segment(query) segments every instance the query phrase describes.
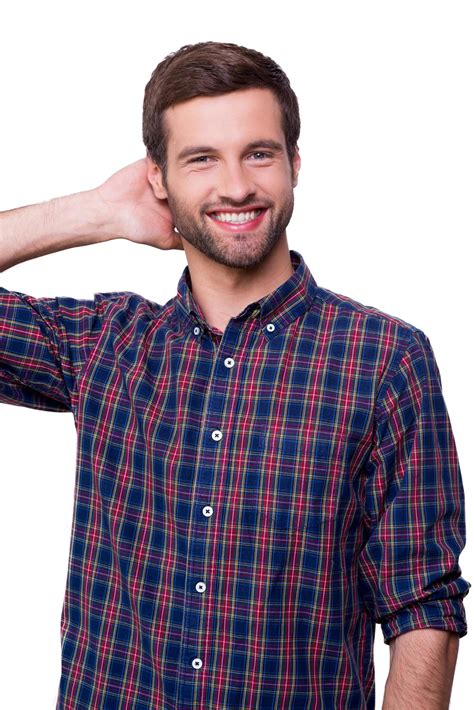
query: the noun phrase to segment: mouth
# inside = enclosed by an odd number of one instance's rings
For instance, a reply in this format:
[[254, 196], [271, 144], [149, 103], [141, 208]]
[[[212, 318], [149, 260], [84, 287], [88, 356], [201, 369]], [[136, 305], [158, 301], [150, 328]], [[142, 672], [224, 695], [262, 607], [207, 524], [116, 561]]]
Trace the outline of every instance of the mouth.
[[234, 232], [238, 232], [243, 230], [247, 231], [255, 229], [261, 223], [268, 208], [257, 208], [245, 211], [234, 211], [224, 212], [226, 211], [210, 212], [206, 214], [213, 222], [226, 231]]

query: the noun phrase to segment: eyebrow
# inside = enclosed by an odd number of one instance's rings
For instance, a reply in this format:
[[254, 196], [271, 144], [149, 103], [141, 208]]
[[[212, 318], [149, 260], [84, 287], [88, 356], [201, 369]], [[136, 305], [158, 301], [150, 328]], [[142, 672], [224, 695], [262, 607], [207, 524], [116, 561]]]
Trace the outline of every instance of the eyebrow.
[[[283, 151], [283, 147], [281, 143], [272, 139], [261, 139], [249, 143], [245, 146], [244, 151], [253, 150], [259, 148], [265, 148], [277, 151]], [[206, 146], [186, 146], [178, 155], [177, 159], [180, 163], [192, 155], [200, 153], [218, 152], [218, 150], [211, 146]]]

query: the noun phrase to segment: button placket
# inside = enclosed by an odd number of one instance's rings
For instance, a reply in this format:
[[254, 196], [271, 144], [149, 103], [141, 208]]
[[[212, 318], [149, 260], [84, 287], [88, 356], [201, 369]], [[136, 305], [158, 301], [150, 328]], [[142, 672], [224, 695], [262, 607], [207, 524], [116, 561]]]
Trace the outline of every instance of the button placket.
[[[199, 463], [195, 471], [196, 479], [195, 483], [196, 499], [201, 498], [197, 512], [201, 520], [201, 525], [196, 519], [196, 526], [188, 550], [188, 563], [187, 578], [193, 582], [187, 591], [183, 620], [183, 664], [180, 668], [180, 673], [186, 674], [186, 665], [190, 671], [190, 665], [196, 670], [202, 667], [203, 661], [196, 653], [207, 651], [202, 646], [201, 631], [207, 628], [207, 619], [201, 617], [206, 610], [203, 597], [213, 580], [206, 578], [206, 570], [215, 569], [215, 547], [212, 541], [218, 533], [217, 529], [209, 539], [211, 544], [206, 544], [209, 534], [207, 526], [213, 524], [215, 510], [206, 500], [202, 501], [202, 492], [214, 490], [213, 483], [220, 479], [219, 464], [221, 457], [220, 447], [224, 445], [225, 425], [223, 414], [225, 410], [225, 384], [229, 376], [234, 375], [236, 360], [232, 355], [238, 349], [241, 336], [239, 324], [231, 321], [220, 339], [218, 348], [212, 351], [215, 360], [206, 386], [207, 392], [203, 407], [201, 426], [205, 429], [200, 449]], [[195, 327], [195, 335], [202, 334], [202, 328]], [[220, 492], [217, 487], [216, 496]]]

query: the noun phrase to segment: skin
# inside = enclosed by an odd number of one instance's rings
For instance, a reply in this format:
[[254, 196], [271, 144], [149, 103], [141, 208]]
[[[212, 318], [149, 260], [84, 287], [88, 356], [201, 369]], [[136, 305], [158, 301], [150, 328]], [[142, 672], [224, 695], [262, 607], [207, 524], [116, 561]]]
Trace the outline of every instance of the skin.
[[459, 635], [453, 632], [432, 628], [423, 628], [405, 632], [390, 641], [390, 669], [385, 688], [382, 710], [433, 710], [448, 710], [449, 706], [459, 645]]
[[[298, 150], [291, 164], [285, 145], [280, 106], [270, 89], [242, 89], [216, 97], [197, 97], [167, 109], [165, 116], [170, 136], [167, 148], [168, 166], [166, 178], [158, 166], [147, 156], [148, 178], [156, 199], [167, 201], [175, 226], [181, 237], [191, 276], [193, 296], [201, 308], [209, 325], [223, 332], [230, 318], [238, 314], [251, 302], [271, 292], [290, 277], [293, 272], [285, 228], [291, 219], [294, 203], [293, 189], [297, 184], [300, 161]], [[268, 207], [262, 222], [253, 230], [240, 229], [232, 233], [222, 228], [206, 213], [210, 211], [239, 209], [256, 204]], [[204, 151], [180, 161], [178, 155], [186, 146], [212, 146], [213, 151]], [[278, 141], [283, 149], [245, 148], [249, 143], [262, 139]]]

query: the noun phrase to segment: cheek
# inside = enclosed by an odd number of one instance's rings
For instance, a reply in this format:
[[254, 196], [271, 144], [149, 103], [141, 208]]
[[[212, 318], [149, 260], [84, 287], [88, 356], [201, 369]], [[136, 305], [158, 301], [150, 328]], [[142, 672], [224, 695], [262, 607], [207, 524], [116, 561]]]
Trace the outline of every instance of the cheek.
[[199, 202], [196, 202], [196, 197], [186, 191], [182, 190], [178, 188], [168, 193], [168, 200], [170, 208], [172, 212], [190, 215], [199, 210], [200, 206]]
[[202, 212], [206, 205], [215, 204], [215, 199], [213, 200], [214, 189], [212, 185], [206, 185], [204, 180], [200, 180], [198, 185], [194, 184], [192, 186], [188, 186], [179, 193], [179, 200], [181, 205], [188, 211], [199, 213]]
[[256, 183], [261, 189], [266, 191], [269, 195], [279, 196], [286, 195], [292, 188], [292, 178], [289, 169], [288, 172], [284, 171], [279, 171], [277, 175], [275, 173], [262, 176], [262, 180], [257, 180]]

